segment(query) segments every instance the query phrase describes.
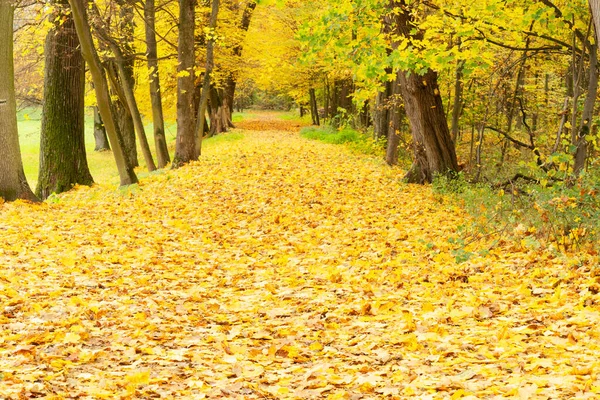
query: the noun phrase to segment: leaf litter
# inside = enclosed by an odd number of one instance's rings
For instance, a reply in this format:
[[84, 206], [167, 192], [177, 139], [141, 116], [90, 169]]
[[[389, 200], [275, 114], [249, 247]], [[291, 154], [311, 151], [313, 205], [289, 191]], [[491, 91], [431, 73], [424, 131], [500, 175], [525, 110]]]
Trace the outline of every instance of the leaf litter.
[[0, 397], [9, 399], [220, 398], [242, 399], [501, 398], [597, 398], [599, 394], [600, 278], [597, 255], [580, 253], [568, 257], [529, 249], [518, 243], [504, 242], [484, 255], [456, 264], [449, 239], [467, 218], [458, 207], [424, 187], [401, 184], [401, 172], [369, 157], [351, 153], [343, 147], [305, 140], [288, 131], [246, 131], [241, 141], [225, 141], [209, 149], [200, 161], [178, 170], [154, 174], [126, 191], [104, 186], [80, 187], [40, 206], [21, 202], [0, 205]]

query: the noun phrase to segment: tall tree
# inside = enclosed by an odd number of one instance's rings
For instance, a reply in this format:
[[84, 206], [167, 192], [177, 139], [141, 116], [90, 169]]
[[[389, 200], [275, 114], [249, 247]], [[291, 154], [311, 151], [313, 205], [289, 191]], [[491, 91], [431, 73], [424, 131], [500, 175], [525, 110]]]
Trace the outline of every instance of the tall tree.
[[[410, 124], [413, 141], [413, 164], [406, 176], [407, 181], [411, 183], [420, 183], [431, 182], [435, 174], [445, 174], [452, 171], [458, 171], [458, 164], [454, 144], [451, 138], [444, 110], [436, 72], [429, 67], [423, 75], [411, 71], [407, 71], [399, 74], [401, 90], [407, 116]], [[393, 0], [389, 1], [389, 9], [395, 21], [395, 30], [398, 35], [408, 40], [415, 39], [420, 41], [423, 37], [423, 33], [414, 22], [410, 7], [405, 0], [398, 1]]]
[[158, 68], [158, 59], [155, 18], [155, 0], [146, 0], [144, 5], [145, 27], [146, 44], [147, 48], [146, 52], [149, 78], [149, 86], [152, 109], [155, 149], [159, 168], [164, 168], [170, 161], [170, 157], [166, 141], [164, 123], [161, 89]]
[[82, 53], [84, 58], [88, 64], [94, 84], [99, 111], [105, 126], [113, 152], [119, 173], [120, 177], [120, 182], [122, 186], [132, 184], [137, 182], [137, 177], [132, 167], [126, 162], [121, 144], [119, 140], [118, 126], [115, 117], [111, 108], [111, 101], [106, 77], [102, 66], [94, 45], [86, 13], [85, 0], [68, 0], [71, 7], [77, 33], [81, 46]]
[[55, 8], [48, 19], [53, 25], [46, 37], [45, 50], [45, 76], [38, 183], [36, 191], [37, 196], [44, 199], [53, 193], [59, 193], [69, 190], [74, 184], [91, 185], [93, 180], [88, 167], [85, 148], [84, 127], [85, 66], [73, 20], [66, 0], [60, 0], [54, 3]]
[[196, 146], [195, 132], [194, 81], [195, 51], [194, 42], [195, 20], [195, 0], [179, 0], [179, 20], [177, 94], [177, 128], [176, 147], [173, 164], [173, 168], [177, 168], [191, 161], [197, 160], [199, 156], [199, 152]]
[[[97, 23], [93, 25], [100, 38], [104, 41], [115, 57], [114, 64], [114, 68], [108, 68], [109, 77], [110, 77], [120, 98], [126, 105], [133, 122], [134, 127], [147, 167], [148, 171], [154, 171], [156, 168], [145, 132], [144, 126], [134, 93], [132, 73], [133, 71], [133, 63], [131, 58], [126, 56], [120, 46], [115, 39], [110, 36], [104, 24], [99, 21], [99, 13], [95, 4], [92, 8], [95, 15]], [[126, 26], [129, 27], [129, 22]]]
[[[206, 55], [206, 63], [201, 96], [199, 105], [195, 132], [196, 144], [195, 152], [200, 155], [201, 149], [202, 138], [204, 130], [205, 115], [207, 104], [210, 94], [212, 73], [214, 66], [214, 54], [215, 32], [219, 8], [220, 0], [212, 0], [211, 16], [209, 22], [209, 30]], [[212, 106], [215, 107], [214, 101]]]
[[0, 76], [0, 197], [7, 201], [19, 199], [37, 200], [28, 184], [24, 174], [19, 144], [16, 114], [16, 107], [14, 77], [13, 50], [13, 24], [14, 8], [12, 0], [0, 0], [0, 68], [3, 72]]

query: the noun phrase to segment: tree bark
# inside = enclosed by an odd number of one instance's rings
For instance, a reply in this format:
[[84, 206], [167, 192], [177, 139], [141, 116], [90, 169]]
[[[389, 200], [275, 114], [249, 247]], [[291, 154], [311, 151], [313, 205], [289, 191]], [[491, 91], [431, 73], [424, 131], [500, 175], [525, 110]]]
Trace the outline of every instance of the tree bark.
[[39, 173], [36, 194], [40, 199], [46, 199], [51, 193], [60, 193], [68, 190], [76, 184], [87, 185], [94, 184], [88, 167], [85, 147], [84, 124], [85, 66], [73, 20], [66, 1], [55, 2], [56, 12], [52, 13], [49, 19], [53, 25], [46, 38], [45, 51], [45, 69], [44, 98], [42, 119]]
[[117, 122], [119, 138], [128, 167], [134, 168], [139, 166], [134, 124], [133, 118], [129, 109], [127, 106], [122, 86], [117, 75], [116, 66], [111, 62], [107, 62], [104, 66], [109, 83], [111, 96], [116, 97], [111, 106]]
[[198, 155], [201, 153], [201, 147], [203, 134], [204, 130], [205, 116], [208, 99], [210, 94], [211, 86], [210, 80], [214, 66], [214, 46], [215, 40], [214, 35], [214, 31], [217, 25], [217, 20], [220, 2], [217, 0], [212, 0], [211, 16], [209, 22], [209, 35], [207, 44], [206, 59], [206, 64], [201, 96], [196, 120], [195, 139], [195, 150]]
[[161, 89], [158, 69], [157, 46], [155, 27], [155, 0], [146, 0], [144, 7], [145, 23], [145, 31], [147, 50], [146, 54], [149, 73], [149, 86], [152, 109], [155, 149], [159, 168], [163, 168], [171, 161], [166, 140], [164, 124]]
[[[228, 126], [235, 129], [235, 127], [232, 121], [232, 115], [235, 96], [235, 93], [237, 82], [233, 74], [229, 74], [225, 84], [225, 93], [223, 97], [223, 106], [228, 114]], [[240, 23], [240, 29], [245, 32], [249, 29], [252, 16], [257, 4], [255, 0], [250, 0], [245, 7]], [[233, 48], [233, 55], [236, 57], [240, 57], [243, 49], [241, 41]]]
[[156, 169], [147, 138], [139, 109], [134, 95], [133, 86], [133, 80], [129, 73], [127, 64], [131, 64], [126, 59], [120, 47], [113, 39], [109, 37], [107, 33], [103, 28], [97, 27], [97, 30], [115, 56], [115, 61], [116, 71], [118, 75], [118, 82], [114, 82], [120, 85], [122, 97], [121, 101], [124, 101], [127, 106], [128, 110], [133, 122], [135, 132], [137, 136], [148, 171], [152, 172]]
[[177, 127], [176, 148], [172, 167], [177, 168], [185, 164], [198, 159], [199, 153], [196, 149], [194, 103], [194, 71], [195, 59], [194, 42], [195, 20], [195, 0], [179, 0], [179, 27], [178, 50], [178, 69], [177, 92]]
[[[406, 180], [410, 183], [422, 183], [431, 182], [435, 174], [445, 174], [458, 171], [458, 166], [454, 144], [451, 138], [438, 85], [436, 72], [430, 69], [422, 77], [413, 72], [401, 72], [399, 76], [401, 91], [404, 100], [405, 110], [410, 124], [413, 141], [413, 165], [406, 175]], [[393, 0], [389, 2], [394, 21], [397, 35], [407, 38], [421, 39], [424, 35], [413, 23], [409, 8], [405, 0], [398, 1]]]
[[[385, 85], [384, 90], [377, 93], [376, 101], [372, 119], [373, 119], [374, 133], [376, 139], [382, 139], [388, 137], [390, 122], [390, 115], [393, 104], [391, 97], [392, 97], [392, 82], [387, 81], [383, 84]], [[391, 74], [391, 71], [387, 72]]]
[[595, 43], [600, 43], [600, 0], [589, 0], [589, 5], [591, 12], [593, 21], [595, 28], [595, 33], [596, 39]]
[[593, 113], [598, 87], [598, 72], [597, 49], [597, 44], [590, 45], [589, 54], [590, 61], [589, 64], [589, 76], [587, 94], [584, 105], [581, 122], [578, 132], [577, 139], [575, 143], [576, 147], [576, 151], [574, 157], [574, 165], [573, 169], [574, 175], [579, 175], [584, 168], [587, 155], [587, 150], [588, 146], [587, 137], [591, 130]]
[[311, 113], [312, 121], [313, 125], [318, 126], [320, 125], [320, 123], [318, 111], [318, 105], [317, 105], [315, 89], [311, 88], [309, 91], [310, 101]]
[[387, 136], [386, 159], [386, 163], [391, 166], [398, 164], [398, 148], [400, 141], [400, 127], [402, 116], [402, 105], [398, 103], [401, 93], [401, 84], [403, 72], [397, 72], [395, 81], [391, 83], [390, 92], [390, 96], [387, 100], [391, 103], [387, 122]]
[[460, 116], [462, 109], [462, 100], [463, 84], [462, 79], [463, 75], [464, 61], [459, 59], [456, 69], [455, 74], [454, 95], [452, 111], [451, 136], [454, 143], [456, 143], [458, 139], [459, 135], [459, 124]]
[[94, 131], [95, 147], [94, 151], [109, 151], [110, 147], [104, 126], [98, 110], [97, 106], [93, 106], [94, 118]]
[[107, 134], [109, 138], [119, 173], [120, 177], [120, 182], [122, 186], [136, 183], [138, 181], [133, 168], [127, 165], [119, 138], [118, 127], [111, 108], [111, 103], [107, 80], [102, 67], [94, 45], [86, 15], [86, 9], [84, 0], [68, 0], [71, 7], [77, 33], [81, 46], [82, 54], [88, 65], [93, 79], [99, 111], [105, 126]]
[[0, 0], [0, 69], [2, 73], [0, 77], [0, 197], [6, 201], [12, 201], [18, 199], [24, 199], [33, 201], [37, 200], [25, 178], [20, 150], [16, 114], [16, 105], [14, 79], [13, 46], [13, 23], [14, 9], [12, 0]]

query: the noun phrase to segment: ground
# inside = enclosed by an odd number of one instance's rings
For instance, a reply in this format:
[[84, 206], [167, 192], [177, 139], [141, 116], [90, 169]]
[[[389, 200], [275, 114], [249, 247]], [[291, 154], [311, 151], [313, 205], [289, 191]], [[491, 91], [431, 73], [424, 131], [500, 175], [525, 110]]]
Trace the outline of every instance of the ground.
[[433, 193], [430, 187], [402, 184], [402, 171], [387, 167], [381, 160], [349, 152], [344, 147], [306, 140], [292, 130], [242, 130], [206, 149], [200, 161], [180, 169], [150, 174], [139, 185], [120, 190], [103, 185], [75, 190], [38, 205], [17, 202], [0, 206], [0, 397], [10, 399], [43, 398], [89, 399], [208, 398], [252, 399], [495, 398], [598, 398], [598, 355], [600, 320], [596, 259], [538, 252], [508, 241], [462, 264], [455, 261], [451, 239], [467, 218], [453, 201]]

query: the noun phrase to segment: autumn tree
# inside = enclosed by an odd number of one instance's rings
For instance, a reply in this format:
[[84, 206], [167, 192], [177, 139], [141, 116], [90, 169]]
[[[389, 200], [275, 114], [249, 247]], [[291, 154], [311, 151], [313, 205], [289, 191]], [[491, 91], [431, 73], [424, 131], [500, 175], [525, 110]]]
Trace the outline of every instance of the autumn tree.
[[114, 65], [110, 65], [107, 70], [109, 76], [112, 83], [122, 102], [126, 105], [128, 114], [132, 118], [134, 129], [141, 147], [147, 169], [153, 172], [156, 168], [146, 135], [144, 126], [138, 104], [134, 94], [132, 71], [133, 65], [131, 57], [126, 55], [118, 42], [109, 33], [105, 25], [100, 21], [99, 14], [97, 7], [93, 5], [92, 9], [96, 18], [94, 26], [99, 37], [103, 40], [114, 56]]
[[41, 135], [39, 175], [36, 193], [43, 200], [53, 193], [60, 193], [69, 189], [76, 184], [89, 185], [94, 182], [88, 168], [85, 149], [84, 130], [84, 109], [85, 67], [73, 21], [67, 1], [57, 1], [49, 18], [53, 25], [46, 38], [45, 53], [45, 77]]
[[[413, 164], [406, 176], [408, 183], [420, 183], [431, 182], [436, 174], [444, 174], [458, 171], [458, 164], [454, 144], [451, 139], [440, 93], [437, 74], [432, 68], [427, 68], [422, 74], [415, 71], [403, 71], [399, 73], [400, 86], [408, 119], [410, 123], [413, 142]], [[390, 11], [394, 16], [394, 29], [399, 36], [409, 40], [422, 40], [423, 34], [416, 25], [409, 6], [406, 1], [396, 1], [392, 0], [389, 4]]]
[[0, 197], [7, 201], [18, 199], [37, 200], [27, 182], [23, 169], [17, 127], [15, 90], [14, 81], [13, 46], [13, 26], [14, 6], [12, 0], [0, 0], [0, 68], [3, 72], [0, 76]]
[[126, 161], [119, 138], [118, 125], [113, 112], [112, 108], [107, 79], [95, 48], [90, 28], [87, 17], [86, 9], [84, 0], [69, 0], [77, 33], [81, 46], [82, 54], [89, 67], [92, 77], [98, 105], [98, 108], [107, 132], [120, 176], [120, 182], [122, 186], [132, 184], [137, 182], [137, 177], [132, 167]]
[[171, 161], [166, 141], [161, 89], [158, 65], [158, 55], [156, 35], [156, 25], [155, 21], [156, 15], [155, 0], [146, 0], [144, 4], [144, 21], [146, 44], [146, 52], [149, 80], [149, 88], [151, 103], [154, 135], [155, 149], [159, 168], [163, 168]]

